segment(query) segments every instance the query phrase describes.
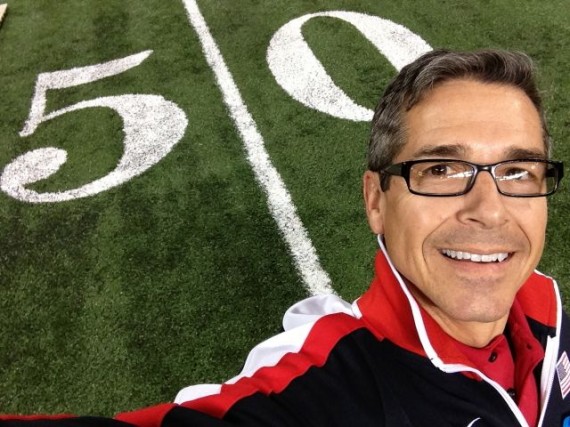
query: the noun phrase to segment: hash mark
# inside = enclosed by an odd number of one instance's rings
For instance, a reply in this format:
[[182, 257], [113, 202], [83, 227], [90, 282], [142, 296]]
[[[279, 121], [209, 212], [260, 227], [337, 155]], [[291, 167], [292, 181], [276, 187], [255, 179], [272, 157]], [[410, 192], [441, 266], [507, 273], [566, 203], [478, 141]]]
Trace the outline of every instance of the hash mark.
[[1, 25], [3, 20], [6, 13], [7, 7], [9, 5], [5, 4], [1, 4], [0, 7], [0, 25]]

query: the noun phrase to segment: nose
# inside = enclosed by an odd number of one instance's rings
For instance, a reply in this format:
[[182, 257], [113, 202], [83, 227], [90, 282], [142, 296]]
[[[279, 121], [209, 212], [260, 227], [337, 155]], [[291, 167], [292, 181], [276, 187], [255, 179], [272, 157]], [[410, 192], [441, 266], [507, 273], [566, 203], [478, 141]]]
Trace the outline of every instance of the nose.
[[505, 205], [505, 198], [507, 197], [500, 194], [494, 179], [489, 171], [481, 171], [477, 176], [472, 189], [466, 194], [462, 196], [463, 204], [458, 213], [459, 220], [465, 224], [474, 225], [484, 228], [493, 228], [501, 226], [508, 221], [508, 212]]

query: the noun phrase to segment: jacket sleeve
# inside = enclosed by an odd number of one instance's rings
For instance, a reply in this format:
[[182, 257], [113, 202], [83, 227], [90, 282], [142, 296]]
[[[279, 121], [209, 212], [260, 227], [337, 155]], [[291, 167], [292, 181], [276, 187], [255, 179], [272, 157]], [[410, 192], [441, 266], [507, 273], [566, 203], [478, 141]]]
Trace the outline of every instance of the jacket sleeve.
[[227, 427], [240, 425], [255, 426], [291, 426], [302, 425], [305, 416], [314, 409], [326, 407], [329, 402], [323, 399], [318, 387], [311, 382], [309, 391], [304, 384], [302, 392], [290, 392], [289, 387], [292, 382], [303, 377], [311, 368], [323, 365], [338, 342], [347, 334], [363, 326], [349, 312], [350, 306], [341, 304], [330, 296], [321, 300], [311, 299], [306, 302], [321, 308], [302, 311], [302, 307], [294, 306], [295, 321], [285, 325], [285, 331], [256, 346], [250, 353], [240, 374], [222, 385], [199, 385], [187, 387], [178, 393], [175, 402], [119, 414], [113, 419], [90, 417], [13, 417], [0, 415], [0, 427], [193, 427]]
[[108, 418], [94, 417], [55, 416], [22, 416], [0, 415], [0, 427], [132, 427], [131, 424], [115, 419]]

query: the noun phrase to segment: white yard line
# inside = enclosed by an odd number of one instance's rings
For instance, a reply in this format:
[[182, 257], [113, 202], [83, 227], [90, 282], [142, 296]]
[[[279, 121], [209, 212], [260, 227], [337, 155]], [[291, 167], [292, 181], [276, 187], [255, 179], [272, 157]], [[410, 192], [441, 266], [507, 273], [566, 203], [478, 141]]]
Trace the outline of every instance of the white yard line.
[[7, 4], [1, 4], [0, 7], [0, 24], [1, 24], [5, 15], [7, 8]]
[[264, 141], [253, 118], [247, 108], [232, 76], [226, 65], [222, 55], [201, 13], [195, 0], [182, 0], [191, 24], [197, 33], [200, 40], [207, 61], [214, 72], [217, 83], [221, 90], [225, 103], [243, 141], [247, 158], [253, 169], [256, 179], [266, 194], [269, 209], [286, 241], [294, 260], [295, 265], [308, 291], [312, 294], [334, 293], [329, 276], [320, 264], [316, 251], [298, 215], [289, 193], [280, 175], [273, 165], [264, 145]]

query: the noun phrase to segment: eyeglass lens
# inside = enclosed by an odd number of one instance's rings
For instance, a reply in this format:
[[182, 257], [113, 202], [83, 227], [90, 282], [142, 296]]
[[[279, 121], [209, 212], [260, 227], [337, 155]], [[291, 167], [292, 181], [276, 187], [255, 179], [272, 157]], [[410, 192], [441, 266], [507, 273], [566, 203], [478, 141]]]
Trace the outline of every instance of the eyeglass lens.
[[[439, 195], [460, 193], [466, 190], [472, 183], [477, 167], [468, 163], [457, 161], [443, 162], [441, 161], [415, 163], [410, 167], [409, 182], [410, 190], [421, 193]], [[520, 195], [533, 195], [546, 194], [555, 189], [557, 182], [556, 171], [553, 165], [545, 162], [531, 161], [502, 162], [492, 168], [496, 183], [500, 191], [507, 194]]]

